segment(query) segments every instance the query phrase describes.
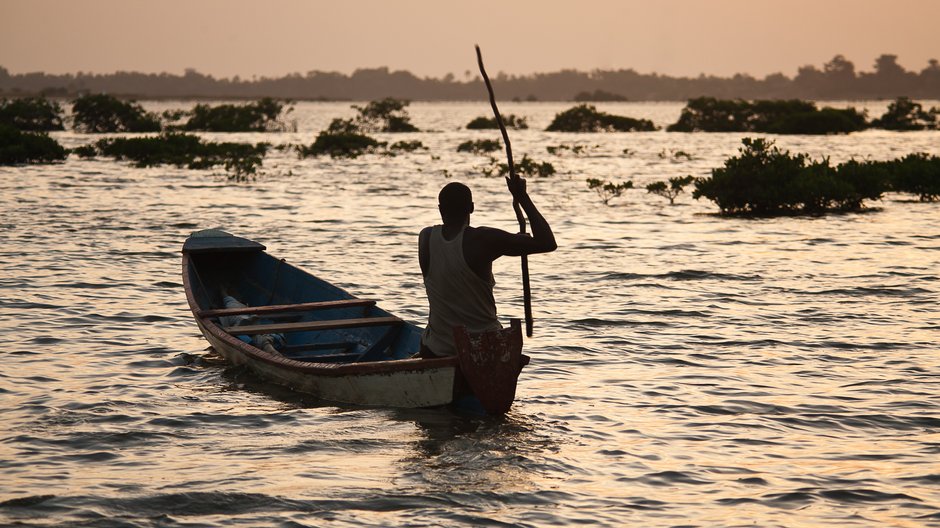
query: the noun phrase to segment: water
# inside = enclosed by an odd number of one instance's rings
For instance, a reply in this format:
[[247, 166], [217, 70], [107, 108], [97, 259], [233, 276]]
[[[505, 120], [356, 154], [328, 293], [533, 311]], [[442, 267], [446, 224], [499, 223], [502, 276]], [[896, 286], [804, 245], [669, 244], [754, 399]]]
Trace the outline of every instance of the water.
[[[504, 104], [503, 111], [528, 116], [532, 130], [511, 132], [516, 155], [554, 162], [558, 176], [529, 180], [531, 193], [556, 232], [559, 251], [530, 258], [536, 325], [513, 411], [502, 419], [469, 418], [444, 409], [404, 410], [337, 406], [267, 384], [226, 364], [207, 347], [188, 311], [181, 286], [179, 248], [190, 231], [216, 226], [262, 242], [275, 254], [417, 323], [427, 312], [416, 257], [417, 232], [437, 220], [435, 193], [449, 180], [467, 181], [476, 192], [474, 223], [516, 229], [504, 182], [477, 174], [486, 159], [454, 152], [466, 138], [495, 138], [497, 133], [459, 130], [469, 119], [489, 113], [485, 104], [412, 104], [414, 124], [432, 131], [381, 139], [421, 139], [429, 152], [343, 161], [296, 158], [274, 150], [265, 162], [265, 174], [249, 184], [229, 184], [222, 172], [130, 167], [110, 160], [68, 160], [64, 165], [0, 168], [0, 326], [5, 336], [0, 376], [0, 524], [35, 526], [251, 526], [470, 525], [805, 526], [940, 525], [940, 315], [938, 206], [889, 194], [874, 213], [750, 220], [717, 218], [714, 205], [681, 196], [675, 205], [636, 189], [604, 206], [584, 178], [645, 183], [674, 176], [705, 174], [740, 146], [737, 134], [551, 134], [540, 131], [565, 104]], [[848, 136], [776, 138], [782, 147], [833, 159], [889, 159], [917, 150], [940, 155], [940, 132], [902, 133], [871, 131]], [[204, 134], [208, 138], [307, 144], [330, 119], [352, 115], [349, 105], [301, 103], [294, 113], [300, 132], [277, 134]], [[506, 317], [522, 314], [518, 261], [503, 258], [496, 265], [499, 311]], [[599, 108], [667, 124], [677, 119], [682, 104], [599, 104]], [[587, 144], [587, 156], [550, 157], [546, 145]], [[90, 137], [68, 132], [55, 134], [67, 147], [87, 143]], [[189, 102], [148, 103], [154, 109], [191, 106]], [[877, 116], [887, 103], [866, 105]]]

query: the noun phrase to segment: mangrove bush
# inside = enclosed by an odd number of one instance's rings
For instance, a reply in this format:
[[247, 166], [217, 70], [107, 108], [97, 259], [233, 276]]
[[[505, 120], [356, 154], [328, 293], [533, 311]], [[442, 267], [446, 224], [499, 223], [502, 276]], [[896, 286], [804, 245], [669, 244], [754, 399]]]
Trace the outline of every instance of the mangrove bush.
[[920, 103], [916, 103], [907, 97], [900, 97], [891, 103], [886, 112], [879, 118], [872, 121], [872, 127], [901, 131], [924, 130], [933, 130], [938, 128], [938, 118], [940, 118], [940, 108], [935, 108], [925, 111]]
[[724, 100], [711, 97], [702, 97], [688, 101], [677, 122], [667, 127], [668, 132], [754, 132], [778, 134], [820, 134], [847, 133], [865, 129], [867, 125], [865, 114], [852, 108], [838, 109], [826, 107], [819, 110], [813, 102], [797, 100], [759, 100], [755, 101], [735, 100]]
[[12, 99], [0, 99], [0, 124], [8, 125], [23, 131], [44, 131], [63, 130], [62, 109], [58, 102], [49, 100], [43, 97], [27, 97]]
[[[515, 173], [520, 176], [532, 176], [545, 177], [553, 175], [557, 172], [554, 167], [550, 162], [537, 162], [528, 157], [528, 155], [524, 155], [521, 160], [515, 161], [514, 165]], [[504, 176], [509, 175], [509, 169], [508, 164], [499, 164], [499, 175]]]
[[375, 152], [386, 144], [359, 132], [359, 126], [352, 120], [334, 119], [326, 130], [320, 132], [313, 143], [309, 146], [299, 145], [298, 151], [301, 157], [328, 155], [334, 158], [355, 158], [363, 154]]
[[[220, 142], [205, 141], [195, 135], [172, 132], [150, 137], [122, 138], [104, 138], [94, 144], [95, 154], [120, 160], [131, 161], [135, 166], [144, 167], [163, 165], [171, 165], [193, 169], [205, 169], [221, 165], [236, 179], [244, 179], [255, 174], [261, 165], [269, 145], [265, 143], [252, 144], [248, 143]], [[90, 152], [86, 151], [84, 157], [89, 157]]]
[[723, 167], [713, 169], [710, 177], [695, 180], [694, 198], [704, 197], [715, 202], [723, 214], [777, 215], [799, 213], [820, 213], [828, 211], [856, 211], [861, 209], [865, 200], [879, 200], [888, 188], [886, 180], [857, 162], [852, 162], [835, 167], [830, 166], [828, 159], [812, 160], [805, 154], [791, 154], [787, 151], [782, 151], [767, 140], [744, 138], [738, 155], [726, 160]]
[[72, 111], [75, 129], [80, 132], [93, 133], [136, 132], [153, 132], [162, 130], [158, 116], [145, 111], [140, 105], [133, 101], [122, 101], [112, 96], [105, 94], [88, 94], [80, 97], [73, 101]]
[[380, 100], [371, 101], [364, 108], [353, 104], [352, 109], [357, 110], [356, 125], [361, 132], [415, 132], [420, 131], [410, 121], [410, 117], [405, 109], [411, 102], [388, 97]]
[[678, 195], [682, 193], [685, 187], [694, 181], [694, 177], [690, 176], [678, 177], [669, 178], [668, 182], [662, 181], [653, 182], [645, 186], [648, 193], [655, 194], [667, 198], [669, 201], [670, 205], [674, 205], [674, 201]]
[[[507, 114], [502, 116], [504, 126], [508, 129], [528, 129], [527, 118], [512, 114]], [[484, 117], [477, 117], [465, 126], [468, 129], [498, 129], [498, 124], [495, 117], [490, 118]]]
[[556, 146], [546, 146], [546, 150], [550, 155], [562, 156], [569, 153], [577, 157], [588, 154], [591, 150], [599, 147], [599, 145], [592, 146], [579, 144], [570, 145], [566, 144], [561, 144]]
[[621, 196], [627, 189], [632, 189], [634, 185], [632, 181], [623, 182], [619, 184], [594, 178], [590, 178], [585, 181], [587, 181], [589, 189], [594, 190], [602, 200], [605, 205], [609, 205], [609, 201], [614, 198]]
[[876, 162], [866, 162], [874, 173], [873, 177], [887, 178], [892, 191], [917, 195], [921, 201], [935, 201], [940, 200], [940, 157], [921, 153], [919, 154], [910, 154], [897, 160]]
[[429, 150], [421, 141], [417, 140], [411, 141], [399, 141], [392, 144], [388, 147], [389, 153], [393, 155], [399, 153], [409, 153], [424, 150], [424, 151]]
[[581, 104], [556, 115], [546, 131], [567, 132], [610, 132], [653, 131], [658, 128], [649, 120], [643, 119], [637, 119], [609, 114], [598, 111], [593, 105]]
[[[189, 117], [185, 124], [181, 128], [187, 131], [235, 132], [250, 132], [283, 131], [289, 127], [280, 119], [285, 107], [285, 103], [269, 97], [254, 102], [242, 105], [225, 104], [214, 106], [203, 104], [198, 104], [188, 113]], [[292, 112], [293, 107], [288, 107], [286, 113]]]
[[496, 140], [480, 139], [482, 140], [469, 140], [461, 143], [457, 148], [457, 152], [465, 152], [475, 154], [480, 154], [493, 152], [501, 149], [501, 145], [500, 141]]
[[69, 152], [55, 140], [43, 132], [34, 132], [22, 131], [8, 124], [0, 123], [0, 165], [36, 164], [51, 163], [64, 160]]

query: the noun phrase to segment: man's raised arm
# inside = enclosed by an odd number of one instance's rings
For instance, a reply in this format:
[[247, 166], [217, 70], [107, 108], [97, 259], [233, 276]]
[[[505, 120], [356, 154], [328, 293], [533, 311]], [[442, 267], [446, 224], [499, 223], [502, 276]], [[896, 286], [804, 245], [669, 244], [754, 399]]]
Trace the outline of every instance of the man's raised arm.
[[551, 252], [558, 248], [551, 228], [532, 201], [526, 191], [525, 179], [520, 178], [515, 181], [510, 181], [507, 177], [507, 184], [514, 197], [519, 203], [528, 218], [533, 234], [513, 234], [500, 229], [483, 227], [477, 229], [479, 240], [478, 252], [481, 258], [490, 262], [502, 256], [517, 256]]
[[520, 205], [528, 218], [532, 233], [530, 250], [521, 252], [520, 254], [542, 253], [551, 252], [558, 248], [551, 227], [538, 210], [532, 201], [526, 190], [526, 180], [522, 178], [511, 179], [506, 177], [507, 185], [514, 198]]

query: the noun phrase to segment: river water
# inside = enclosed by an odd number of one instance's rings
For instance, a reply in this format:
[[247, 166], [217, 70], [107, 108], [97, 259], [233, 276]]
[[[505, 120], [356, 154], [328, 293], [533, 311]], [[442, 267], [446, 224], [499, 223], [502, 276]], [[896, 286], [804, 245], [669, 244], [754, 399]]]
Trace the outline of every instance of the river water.
[[[437, 222], [436, 193], [447, 181], [466, 181], [475, 191], [475, 224], [517, 228], [504, 182], [479, 174], [486, 158], [455, 152], [464, 139], [496, 138], [497, 132], [460, 130], [472, 118], [490, 114], [484, 103], [414, 104], [408, 110], [423, 132], [380, 139], [419, 139], [430, 150], [393, 157], [370, 155], [354, 160], [300, 159], [272, 150], [258, 179], [232, 184], [221, 171], [131, 167], [111, 160], [68, 159], [63, 165], [0, 168], [0, 323], [5, 340], [0, 369], [0, 524], [34, 526], [538, 526], [583, 524], [613, 526], [940, 526], [940, 281], [940, 206], [892, 194], [863, 214], [747, 220], [717, 217], [714, 205], [681, 194], [676, 204], [635, 189], [605, 205], [584, 179], [646, 183], [674, 176], [707, 174], [740, 146], [738, 134], [629, 133], [576, 135], [541, 132], [555, 113], [571, 105], [556, 103], [503, 104], [502, 111], [529, 117], [530, 130], [511, 131], [515, 155], [553, 163], [559, 174], [529, 180], [530, 192], [556, 232], [559, 250], [530, 258], [536, 327], [525, 348], [533, 360], [521, 375], [515, 407], [502, 419], [483, 419], [442, 409], [408, 410], [338, 406], [270, 385], [226, 364], [206, 346], [188, 310], [181, 285], [179, 248], [190, 231], [217, 226], [267, 244], [269, 251], [420, 325], [427, 313], [416, 255], [419, 228]], [[781, 147], [833, 159], [891, 159], [913, 151], [940, 154], [940, 132], [865, 132], [844, 136], [775, 138]], [[307, 143], [333, 118], [353, 115], [347, 103], [300, 103], [292, 115], [299, 132], [268, 134], [203, 134], [217, 140]], [[522, 315], [518, 260], [502, 259], [495, 266], [500, 314], [506, 317]], [[603, 110], [668, 124], [678, 118], [681, 103], [599, 104]], [[546, 145], [585, 145], [583, 155], [552, 156]], [[64, 131], [53, 135], [70, 148], [97, 138]], [[188, 108], [192, 102], [159, 102], [149, 109]], [[871, 102], [870, 115], [879, 116], [887, 102]]]

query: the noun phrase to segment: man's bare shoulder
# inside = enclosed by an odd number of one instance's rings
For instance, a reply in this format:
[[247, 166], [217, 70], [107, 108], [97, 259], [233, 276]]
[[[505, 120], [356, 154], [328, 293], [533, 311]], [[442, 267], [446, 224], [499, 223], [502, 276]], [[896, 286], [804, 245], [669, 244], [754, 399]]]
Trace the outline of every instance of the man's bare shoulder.
[[465, 236], [468, 235], [482, 239], [491, 238], [501, 238], [507, 236], [507, 235], [512, 236], [512, 234], [504, 230], [496, 228], [484, 226], [472, 227], [468, 226], [465, 231]]
[[500, 254], [503, 254], [507, 247], [513, 245], [516, 241], [517, 235], [508, 232], [501, 229], [483, 226], [477, 227], [468, 227], [465, 231], [464, 237], [467, 242], [476, 247], [482, 247], [487, 248]]

